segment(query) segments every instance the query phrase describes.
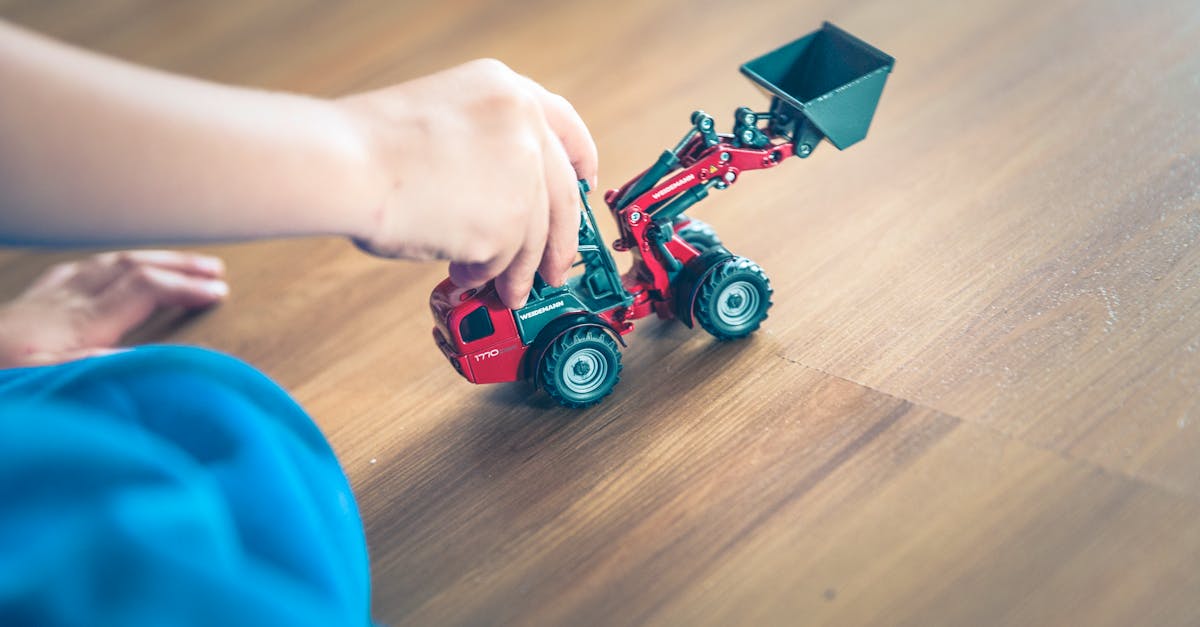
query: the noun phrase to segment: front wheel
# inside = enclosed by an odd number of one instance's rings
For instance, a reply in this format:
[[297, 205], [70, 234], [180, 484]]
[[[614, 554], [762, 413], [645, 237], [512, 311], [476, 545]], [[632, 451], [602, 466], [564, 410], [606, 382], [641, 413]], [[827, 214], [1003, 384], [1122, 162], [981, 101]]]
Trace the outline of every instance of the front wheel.
[[762, 268], [748, 259], [735, 256], [717, 265], [699, 285], [695, 302], [695, 318], [704, 329], [720, 341], [741, 338], [755, 331], [767, 317], [767, 311], [771, 305], [772, 290], [768, 279]]
[[621, 368], [620, 352], [616, 343], [609, 334], [595, 326], [577, 326], [565, 332], [553, 342], [541, 360], [538, 372], [542, 387], [550, 397], [565, 407], [578, 408], [588, 407], [597, 403], [610, 393], [618, 381]]

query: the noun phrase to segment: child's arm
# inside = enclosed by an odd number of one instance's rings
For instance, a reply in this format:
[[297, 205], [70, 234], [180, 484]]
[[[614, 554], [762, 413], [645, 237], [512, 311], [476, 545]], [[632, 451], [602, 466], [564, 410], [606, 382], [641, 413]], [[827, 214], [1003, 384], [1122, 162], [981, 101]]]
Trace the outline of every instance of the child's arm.
[[578, 221], [576, 179], [596, 177], [596, 148], [582, 121], [567, 102], [495, 61], [474, 62], [380, 91], [333, 100], [220, 85], [154, 71], [78, 50], [0, 22], [0, 195], [0, 238], [12, 242], [54, 244], [225, 240], [315, 234], [354, 236], [369, 249], [393, 257], [451, 260], [451, 277], [464, 286], [476, 286], [496, 277], [500, 295], [511, 307], [523, 302], [538, 268], [551, 283], [561, 280], [573, 259]]

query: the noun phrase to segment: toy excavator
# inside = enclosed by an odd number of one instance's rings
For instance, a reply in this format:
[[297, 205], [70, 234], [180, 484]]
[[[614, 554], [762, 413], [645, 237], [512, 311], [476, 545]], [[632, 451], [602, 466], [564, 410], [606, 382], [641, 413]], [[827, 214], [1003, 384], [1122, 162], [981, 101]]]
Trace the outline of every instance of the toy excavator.
[[578, 250], [583, 272], [554, 288], [537, 276], [526, 306], [512, 311], [501, 303], [492, 285], [464, 291], [445, 279], [431, 294], [435, 341], [455, 369], [473, 384], [530, 380], [563, 406], [580, 408], [595, 404], [610, 393], [620, 378], [622, 337], [634, 329], [633, 321], [654, 314], [663, 319], [675, 318], [691, 328], [695, 322], [719, 340], [739, 339], [757, 330], [771, 306], [772, 289], [764, 270], [750, 260], [730, 253], [709, 226], [683, 214], [713, 190], [722, 190], [738, 181], [745, 171], [773, 168], [791, 156], [808, 157], [823, 137], [842, 150], [865, 137], [894, 58], [827, 22], [821, 29], [741, 66], [741, 71], [773, 97], [768, 113], [738, 107], [732, 134], [716, 133], [713, 118], [700, 110], [691, 114], [692, 127], [673, 150], [667, 150], [644, 172], [604, 197], [621, 231], [612, 248], [633, 254], [632, 268], [622, 276], [602, 239], [587, 198], [588, 186], [581, 181], [581, 218]]

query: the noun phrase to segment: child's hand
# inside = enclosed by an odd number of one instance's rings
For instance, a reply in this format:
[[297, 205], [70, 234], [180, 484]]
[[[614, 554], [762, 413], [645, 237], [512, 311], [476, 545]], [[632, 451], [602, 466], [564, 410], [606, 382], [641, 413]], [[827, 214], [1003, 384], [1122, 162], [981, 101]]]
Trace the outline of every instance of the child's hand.
[[99, 254], [83, 261], [57, 265], [48, 270], [14, 301], [0, 306], [0, 368], [52, 364], [110, 352], [124, 334], [144, 321], [161, 306], [206, 307], [218, 303], [228, 294], [228, 286], [222, 279], [224, 267], [220, 259], [208, 256], [170, 251], [141, 250]]
[[536, 269], [550, 283], [561, 284], [576, 254], [579, 213], [577, 178], [596, 184], [597, 151], [588, 130], [569, 102], [494, 60], [480, 60], [392, 87], [343, 99], [339, 103], [365, 134], [374, 161], [383, 165], [381, 188], [385, 190], [374, 209], [373, 224], [359, 239], [360, 245], [377, 254], [414, 259], [448, 259], [451, 279], [461, 287], [477, 287], [494, 278], [499, 297], [511, 308], [525, 304]]
[[499, 297], [512, 308], [525, 302], [536, 270], [550, 283], [561, 283], [576, 254], [579, 211], [577, 178], [596, 184], [597, 150], [582, 120], [567, 101], [494, 60], [480, 60], [384, 89], [335, 100], [227, 86], [155, 72], [73, 48], [0, 22], [0, 137], [0, 240], [45, 244], [90, 242], [217, 241], [320, 234], [352, 236], [367, 250], [386, 256], [450, 260], [450, 277], [462, 287], [477, 287], [494, 278]]

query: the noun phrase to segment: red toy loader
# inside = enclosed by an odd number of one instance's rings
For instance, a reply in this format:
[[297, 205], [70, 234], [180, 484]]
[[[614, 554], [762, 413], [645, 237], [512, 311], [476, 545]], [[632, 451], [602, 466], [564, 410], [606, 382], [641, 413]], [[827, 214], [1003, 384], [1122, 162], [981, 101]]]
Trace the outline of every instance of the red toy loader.
[[742, 66], [742, 72], [773, 96], [769, 112], [757, 113], [746, 107], [737, 109], [732, 134], [716, 133], [712, 117], [699, 110], [691, 115], [692, 127], [674, 149], [665, 151], [651, 167], [618, 189], [608, 191], [604, 197], [621, 231], [612, 249], [633, 254], [633, 267], [622, 276], [600, 237], [584, 183], [580, 182], [582, 210], [578, 249], [583, 272], [556, 289], [537, 277], [526, 306], [512, 311], [501, 303], [491, 284], [477, 290], [461, 290], [446, 279], [431, 294], [435, 341], [455, 369], [473, 384], [530, 380], [565, 407], [587, 407], [609, 394], [620, 378], [622, 337], [634, 329], [633, 321], [654, 314], [661, 318], [677, 318], [690, 328], [696, 322], [720, 341], [744, 337], [758, 329], [771, 305], [772, 290], [766, 274], [756, 263], [727, 251], [710, 227], [682, 213], [715, 190], [727, 189], [746, 171], [773, 168], [791, 156], [808, 157], [823, 137], [841, 150], [864, 138], [894, 59], [827, 22], [821, 29]]

